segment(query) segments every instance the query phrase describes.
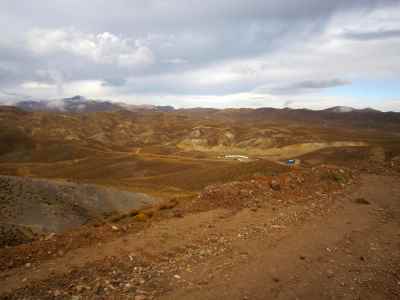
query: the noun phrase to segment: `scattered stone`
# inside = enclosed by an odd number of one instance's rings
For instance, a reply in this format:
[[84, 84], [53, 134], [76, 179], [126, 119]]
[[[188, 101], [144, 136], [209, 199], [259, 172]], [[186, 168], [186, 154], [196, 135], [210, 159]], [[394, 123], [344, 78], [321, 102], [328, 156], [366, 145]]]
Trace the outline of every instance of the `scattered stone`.
[[135, 220], [142, 222], [144, 222], [148, 220], [148, 216], [147, 215], [143, 213], [141, 213], [137, 214], [134, 218], [135, 218]]
[[11, 268], [9, 269], [13, 268], [14, 264], [14, 261], [11, 261], [7, 264], [8, 268]]
[[111, 230], [117, 231], [120, 229], [116, 226], [114, 225], [110, 227], [113, 229]]
[[173, 216], [177, 218], [182, 218], [183, 216], [183, 214], [181, 210], [176, 210], [173, 212]]
[[146, 295], [147, 293], [145, 290], [137, 289], [137, 291], [136, 291], [138, 295]]
[[334, 271], [330, 269], [328, 269], [326, 273], [327, 273], [327, 277], [330, 278], [332, 278], [334, 275]]
[[282, 225], [271, 225], [271, 228], [274, 229], [283, 229], [287, 227], [283, 225]]
[[29, 268], [33, 265], [30, 263], [26, 263], [25, 266], [27, 268]]
[[175, 278], [179, 280], [180, 279], [182, 278], [178, 275], [176, 274], [175, 273], [174, 278]]
[[275, 282], [280, 282], [280, 279], [276, 277], [274, 277], [271, 279]]
[[370, 202], [368, 201], [364, 198], [357, 198], [356, 200], [355, 198], [355, 203], [358, 204], [366, 205], [370, 205]]
[[200, 256], [205, 256], [207, 254], [206, 250], [202, 249], [201, 249], [199, 253]]
[[207, 285], [209, 283], [207, 279], [203, 279], [199, 281], [198, 284], [201, 285]]
[[83, 292], [85, 290], [85, 286], [81, 285], [77, 285], [79, 286], [76, 286], [76, 291], [79, 293]]
[[279, 182], [280, 181], [278, 181], [274, 179], [272, 179], [270, 185], [270, 186], [273, 190], [277, 191], [281, 190], [281, 186]]
[[136, 295], [134, 299], [137, 300], [145, 300], [148, 298], [144, 295]]
[[54, 233], [51, 233], [45, 237], [46, 242], [47, 240], [51, 240], [52, 238], [56, 236], [56, 233], [52, 232]]

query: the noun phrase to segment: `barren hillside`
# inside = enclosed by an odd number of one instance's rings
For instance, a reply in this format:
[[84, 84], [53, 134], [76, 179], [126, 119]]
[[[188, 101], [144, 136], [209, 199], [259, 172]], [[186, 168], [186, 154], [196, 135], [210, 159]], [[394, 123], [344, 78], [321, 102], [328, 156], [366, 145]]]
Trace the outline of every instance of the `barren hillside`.
[[5, 299], [218, 299], [399, 299], [399, 218], [400, 125], [398, 114], [363, 111], [350, 112], [259, 109], [221, 110], [196, 109], [163, 111], [150, 109], [81, 113], [23, 111], [3, 106], [0, 111], [0, 220], [2, 237], [0, 247], [0, 298]]

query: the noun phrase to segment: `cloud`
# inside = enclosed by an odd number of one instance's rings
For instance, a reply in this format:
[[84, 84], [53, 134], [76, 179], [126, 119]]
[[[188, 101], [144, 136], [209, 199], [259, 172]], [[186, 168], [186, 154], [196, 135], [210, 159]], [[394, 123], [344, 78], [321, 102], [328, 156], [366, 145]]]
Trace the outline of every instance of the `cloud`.
[[61, 97], [62, 96], [64, 95], [64, 88], [63, 90], [64, 78], [63, 73], [57, 70], [47, 69], [37, 69], [36, 72], [37, 76], [41, 79], [46, 82], [53, 83], [56, 85], [57, 89], [57, 96]]
[[117, 87], [124, 86], [126, 83], [127, 82], [126, 79], [122, 78], [114, 77], [112, 78], [108, 78], [104, 79], [103, 83], [101, 84], [104, 86], [112, 86]]
[[349, 31], [342, 34], [342, 37], [349, 39], [364, 41], [372, 40], [376, 40], [393, 38], [400, 39], [400, 29], [397, 29], [393, 30], [379, 30], [373, 31], [357, 32]]
[[27, 37], [28, 47], [34, 52], [40, 55], [47, 55], [62, 52], [86, 58], [96, 63], [103, 64], [116, 64], [122, 66], [146, 65], [151, 64], [155, 61], [153, 55], [149, 48], [141, 44], [139, 40], [124, 39], [108, 32], [96, 34], [89, 34], [83, 33], [75, 29], [34, 29], [28, 33]]
[[384, 101], [375, 107], [378, 109], [384, 111], [389, 111], [400, 112], [400, 99], [395, 100], [391, 99]]
[[57, 99], [55, 100], [51, 100], [53, 101], [46, 102], [46, 106], [51, 109], [55, 109], [63, 111], [65, 111], [65, 102], [61, 99]]
[[303, 93], [312, 92], [316, 90], [330, 88], [345, 85], [351, 84], [351, 82], [347, 80], [339, 79], [330, 79], [326, 80], [309, 80], [280, 85], [281, 86], [273, 86], [269, 87], [269, 86], [258, 87], [255, 92], [281, 95], [297, 93]]
[[174, 64], [184, 64], [188, 63], [188, 61], [184, 59], [180, 58], [171, 58], [173, 59], [168, 59], [164, 60], [165, 63]]
[[[301, 103], [313, 105], [311, 98], [330, 92], [328, 88], [365, 80], [397, 80], [400, 70], [398, 34], [400, 27], [400, 6], [397, 0], [347, 0], [325, 1], [316, 0], [280, 1], [256, 0], [182, 1], [178, 0], [162, 1], [157, 0], [139, 1], [68, 0], [31, 2], [24, 3], [24, 11], [17, 1], [5, 0], [0, 2], [0, 27], [7, 28], [0, 37], [0, 88], [11, 93], [30, 95], [35, 98], [52, 98], [80, 94], [88, 97], [146, 103], [169, 104], [177, 106], [210, 106], [283, 105], [288, 100], [291, 106]], [[341, 101], [350, 101], [352, 94]], [[303, 99], [294, 98], [303, 95]]]
[[25, 100], [34, 100], [31, 96], [23, 94], [16, 93], [5, 91], [7, 90], [0, 90], [0, 105], [11, 105], [17, 102]]

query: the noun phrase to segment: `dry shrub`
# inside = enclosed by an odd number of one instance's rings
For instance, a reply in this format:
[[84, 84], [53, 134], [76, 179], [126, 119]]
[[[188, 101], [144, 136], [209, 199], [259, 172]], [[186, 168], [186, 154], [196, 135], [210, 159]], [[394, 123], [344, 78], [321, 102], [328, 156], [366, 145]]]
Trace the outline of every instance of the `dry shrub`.
[[133, 218], [136, 220], [142, 222], [146, 222], [149, 218], [150, 217], [146, 214], [142, 212], [140, 213], [139, 213]]

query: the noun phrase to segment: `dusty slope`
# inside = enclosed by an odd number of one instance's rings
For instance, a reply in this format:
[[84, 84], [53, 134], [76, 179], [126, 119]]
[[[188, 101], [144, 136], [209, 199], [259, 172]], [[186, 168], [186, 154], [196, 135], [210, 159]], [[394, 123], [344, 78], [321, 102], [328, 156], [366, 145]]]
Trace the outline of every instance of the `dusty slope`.
[[[126, 111], [89, 113], [81, 114], [29, 112], [0, 108], [0, 162], [44, 162], [84, 158], [86, 153], [92, 155], [102, 151], [117, 151], [145, 153], [215, 156], [219, 154], [244, 154], [274, 157], [286, 153], [285, 157], [302, 154], [334, 145], [360, 145], [373, 139], [385, 138], [398, 140], [399, 118], [400, 114], [388, 115], [360, 114], [358, 120], [362, 126], [353, 127], [353, 120], [349, 115], [333, 114], [331, 118], [323, 112], [266, 110], [221, 110], [204, 115], [199, 110], [182, 110], [165, 113], [156, 111], [130, 112]], [[307, 120], [310, 114], [315, 117]]]
[[113, 213], [125, 213], [134, 209], [139, 209], [154, 203], [156, 199], [141, 193], [135, 193], [85, 184], [80, 185], [71, 183], [46, 180], [7, 176], [0, 176], [0, 230], [2, 234], [0, 238], [0, 246], [17, 244], [22, 241], [29, 240], [35, 234], [40, 234], [52, 232], [62, 232]]
[[[125, 205], [122, 216], [83, 226], [60, 234], [44, 236], [31, 243], [0, 249], [0, 298], [59, 299], [112, 298], [229, 299], [302, 298], [311, 299], [352, 298], [390, 299], [398, 296], [398, 216], [399, 179], [395, 175], [400, 168], [399, 115], [339, 115], [286, 110], [192, 110], [167, 113], [155, 112], [134, 113], [130, 112], [79, 114], [26, 113], [16, 110], [0, 110], [0, 174], [34, 177], [104, 185], [135, 192], [139, 191], [172, 200], [144, 212], [126, 213]], [[4, 192], [13, 205], [0, 208], [2, 214], [10, 212], [10, 208], [25, 208], [13, 216], [20, 221], [30, 220], [29, 213], [35, 213], [36, 219], [55, 226], [52, 211], [70, 221], [86, 219], [91, 209], [85, 206], [55, 205], [53, 196], [65, 193], [62, 203], [68, 202], [70, 193], [85, 202], [92, 194], [82, 187], [60, 189], [44, 181], [40, 194], [35, 185], [27, 184], [23, 193]], [[284, 165], [261, 159], [266, 155], [271, 159], [282, 159], [302, 155], [300, 169], [291, 169]], [[253, 155], [248, 163], [224, 160], [222, 155], [240, 153]], [[40, 205], [26, 205], [24, 194], [38, 194]], [[108, 207], [114, 200], [114, 193], [112, 199], [98, 204]], [[380, 176], [363, 175], [362, 180], [357, 175], [359, 171]], [[369, 147], [350, 147], [366, 142]], [[324, 166], [320, 164], [334, 164], [342, 167]], [[351, 177], [349, 167], [357, 176]]]
[[[203, 276], [213, 275], [206, 288], [180, 288], [160, 299], [400, 299], [400, 222], [400, 180], [391, 178], [371, 175], [367, 175], [362, 178], [361, 187], [355, 190], [350, 197], [346, 197], [333, 209], [322, 218], [313, 218], [300, 227], [283, 229], [283, 236], [276, 243], [263, 239], [249, 239], [243, 249], [246, 255], [242, 262], [237, 263], [237, 257], [227, 261], [229, 267], [222, 272], [214, 266], [212, 261], [195, 268], [191, 274], [182, 277], [195, 282], [201, 280]], [[370, 204], [357, 203], [359, 198], [366, 199]]]
[[271, 201], [257, 201], [249, 208], [239, 206], [236, 213], [227, 208], [217, 208], [186, 215], [182, 218], [171, 218], [149, 224], [144, 231], [126, 234], [112, 241], [70, 251], [63, 256], [10, 269], [1, 273], [0, 293], [4, 299], [22, 298], [26, 296], [33, 299], [58, 298], [72, 299], [91, 298], [108, 299], [113, 296], [131, 299], [269, 299], [360, 299], [398, 299], [400, 294], [400, 246], [398, 242], [400, 234], [400, 181], [398, 177], [388, 177], [376, 175], [363, 175], [360, 180], [342, 190], [305, 190], [304, 196], [288, 198], [285, 191], [271, 191]]

